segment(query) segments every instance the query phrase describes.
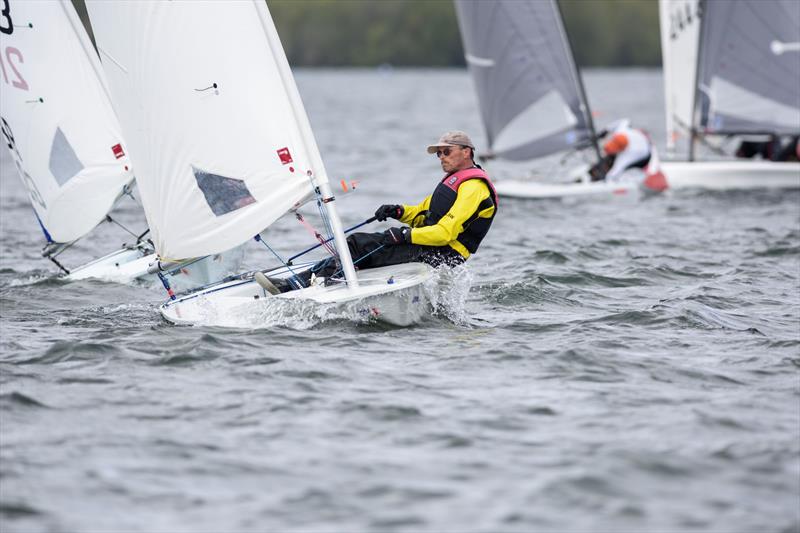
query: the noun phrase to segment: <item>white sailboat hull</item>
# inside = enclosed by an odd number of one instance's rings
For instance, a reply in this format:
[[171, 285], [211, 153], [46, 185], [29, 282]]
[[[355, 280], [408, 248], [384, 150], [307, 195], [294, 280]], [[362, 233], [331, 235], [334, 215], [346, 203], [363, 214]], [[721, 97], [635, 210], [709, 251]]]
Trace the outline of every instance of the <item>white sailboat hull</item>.
[[776, 162], [760, 160], [735, 160], [733, 161], [663, 161], [661, 165], [670, 188], [688, 188], [693, 187], [719, 190], [738, 189], [773, 188], [800, 188], [800, 162]]
[[498, 195], [502, 197], [533, 199], [571, 198], [611, 199], [621, 197], [632, 198], [640, 198], [659, 193], [666, 189], [666, 183], [662, 172], [656, 171], [646, 175], [640, 169], [630, 169], [624, 173], [618, 181], [589, 181], [585, 169], [581, 167], [580, 171], [573, 171], [571, 175], [576, 176], [569, 182], [546, 182], [530, 180], [508, 180], [498, 181], [495, 186]]
[[497, 193], [501, 197], [507, 197], [533, 199], [543, 199], [573, 197], [604, 197], [609, 199], [622, 196], [629, 197], [638, 196], [642, 193], [641, 188], [638, 184], [630, 183], [584, 182], [576, 183], [551, 183], [516, 180], [504, 180], [496, 184]]
[[[110, 282], [127, 284], [139, 280], [160, 284], [157, 275], [148, 273], [148, 268], [157, 260], [157, 256], [146, 245], [136, 247], [125, 247], [72, 270], [64, 279], [68, 281], [76, 281], [88, 279], [97, 279]], [[172, 289], [179, 291], [206, 285], [222, 279], [239, 267], [243, 255], [240, 250], [235, 249], [223, 255], [209, 256], [175, 270], [168, 277]]]
[[98, 279], [106, 281], [121, 283], [128, 283], [148, 275], [147, 271], [148, 267], [155, 259], [155, 254], [151, 253], [149, 249], [144, 247], [125, 247], [72, 270], [64, 279], [68, 281], [75, 281], [89, 279]]
[[[338, 311], [351, 312], [355, 315], [384, 322], [398, 326], [408, 326], [419, 322], [431, 313], [431, 303], [424, 286], [425, 282], [431, 279], [434, 271], [430, 266], [420, 263], [410, 263], [358, 271], [359, 286], [351, 289], [344, 284], [326, 285], [316, 284], [308, 288], [271, 295], [253, 280], [253, 272], [238, 279], [212, 285], [169, 301], [160, 307], [161, 314], [169, 322], [179, 325], [193, 325], [243, 327], [251, 328], [270, 325], [264, 313], [267, 302], [283, 301], [290, 307], [292, 302], [314, 304]], [[271, 278], [278, 271], [285, 273], [286, 268], [265, 273]]]

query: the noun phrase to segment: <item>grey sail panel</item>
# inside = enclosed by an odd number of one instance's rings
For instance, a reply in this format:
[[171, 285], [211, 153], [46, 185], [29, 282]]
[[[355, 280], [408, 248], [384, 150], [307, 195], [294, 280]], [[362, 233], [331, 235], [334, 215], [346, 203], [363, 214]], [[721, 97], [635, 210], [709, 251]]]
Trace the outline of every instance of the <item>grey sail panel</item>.
[[483, 121], [491, 149], [497, 156], [515, 160], [525, 160], [568, 149], [579, 144], [589, 144], [593, 136], [575, 65], [555, 0], [499, 0], [483, 2], [464, 0], [456, 0], [455, 4], [468, 67], [475, 85]]
[[741, 133], [754, 132], [800, 133], [800, 3], [796, 0], [738, 0], [734, 2], [714, 0], [704, 2], [703, 24], [700, 47], [698, 86], [700, 126], [710, 133], [717, 132]]

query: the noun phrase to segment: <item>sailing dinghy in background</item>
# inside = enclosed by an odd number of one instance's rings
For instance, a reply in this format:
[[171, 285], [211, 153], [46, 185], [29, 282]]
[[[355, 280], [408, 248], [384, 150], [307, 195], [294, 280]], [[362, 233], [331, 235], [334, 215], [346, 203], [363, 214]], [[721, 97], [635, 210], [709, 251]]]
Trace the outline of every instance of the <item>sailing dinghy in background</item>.
[[[130, 193], [134, 176], [96, 52], [70, 0], [47, 2], [7, 2], [0, 39], [0, 63], [2, 74], [0, 101], [3, 138], [28, 194], [47, 243], [42, 253], [56, 264], [71, 281], [89, 278], [96, 278], [125, 283], [150, 276], [148, 266], [155, 258], [152, 245], [141, 234], [134, 243], [70, 271], [58, 261], [57, 256], [104, 221], [113, 221], [108, 214], [123, 196]], [[219, 263], [209, 260], [185, 270], [178, 277], [182, 286], [195, 286], [223, 276], [216, 270]]]
[[662, 165], [671, 187], [701, 187], [714, 189], [767, 188], [800, 188], [800, 163], [741, 159], [695, 161], [698, 141], [708, 143], [708, 137], [760, 135], [766, 140], [771, 135], [800, 135], [800, 9], [796, 0], [739, 0], [732, 2], [693, 0], [659, 0], [659, 6], [666, 106], [667, 152], [674, 155], [681, 144], [689, 159], [684, 161], [664, 161]]
[[[220, 253], [257, 236], [280, 217], [316, 197], [330, 226], [343, 278], [314, 280], [308, 287], [273, 295], [259, 284], [255, 271], [175, 298], [159, 308], [165, 319], [176, 324], [240, 325], [236, 317], [258, 317], [269, 303], [282, 300], [342, 307], [352, 307], [393, 324], [406, 325], [417, 321], [430, 309], [423, 285], [433, 275], [430, 266], [416, 263], [365, 270], [356, 275], [326, 173], [307, 116], [268, 9], [264, 0], [187, 2], [89, 1], [87, 7], [114, 102], [136, 166], [139, 190], [157, 253], [162, 261], [177, 261]], [[293, 276], [297, 267], [284, 266], [280, 270]]]
[[[511, 161], [529, 161], [555, 154], [591, 150], [597, 161], [602, 157], [580, 74], [576, 65], [556, 0], [498, 0], [490, 2], [456, 0], [455, 5], [467, 63], [475, 85], [482, 119], [490, 148], [487, 157]], [[611, 196], [632, 193], [655, 193], [664, 189], [657, 155], [654, 150], [650, 162], [645, 169], [630, 169], [617, 182], [590, 181], [587, 164], [571, 169], [560, 166], [555, 176], [547, 176], [547, 180], [496, 180], [496, 190], [502, 197], [541, 198], [576, 196]]]

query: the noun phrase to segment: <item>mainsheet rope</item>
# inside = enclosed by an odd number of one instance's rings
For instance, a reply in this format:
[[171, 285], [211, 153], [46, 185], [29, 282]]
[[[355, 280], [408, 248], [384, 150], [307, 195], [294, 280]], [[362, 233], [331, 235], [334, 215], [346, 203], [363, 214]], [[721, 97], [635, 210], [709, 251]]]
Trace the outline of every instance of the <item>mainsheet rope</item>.
[[254, 238], [258, 242], [263, 243], [266, 247], [284, 266], [286, 268], [291, 272], [292, 276], [301, 287], [305, 288], [306, 286], [302, 280], [286, 261], [283, 260], [280, 255], [271, 248], [266, 241], [265, 242], [258, 233]]

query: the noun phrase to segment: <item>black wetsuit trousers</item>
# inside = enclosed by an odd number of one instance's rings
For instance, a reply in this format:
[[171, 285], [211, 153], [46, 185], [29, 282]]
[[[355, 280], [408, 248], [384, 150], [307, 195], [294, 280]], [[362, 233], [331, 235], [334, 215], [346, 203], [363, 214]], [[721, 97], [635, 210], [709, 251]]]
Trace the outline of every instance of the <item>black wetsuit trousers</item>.
[[[438, 247], [413, 244], [400, 244], [391, 246], [383, 245], [384, 233], [354, 233], [347, 238], [348, 246], [355, 265], [357, 269], [366, 269], [412, 262], [420, 262], [428, 264], [434, 267], [445, 266], [454, 267], [464, 262], [465, 258], [449, 246], [442, 246]], [[318, 276], [328, 277], [336, 271], [336, 267], [333, 261], [325, 260], [312, 267], [312, 271]]]

